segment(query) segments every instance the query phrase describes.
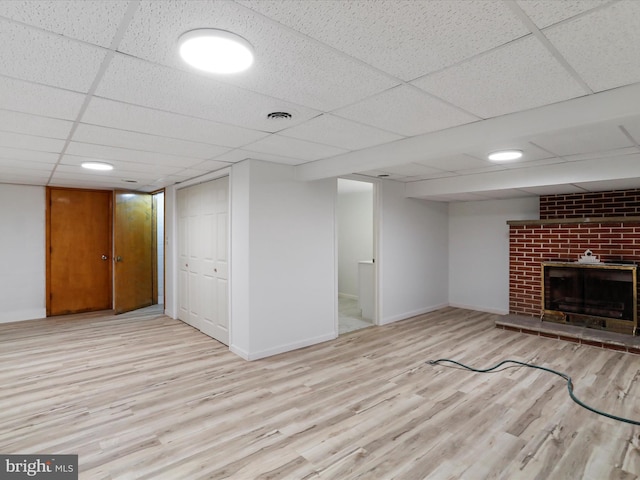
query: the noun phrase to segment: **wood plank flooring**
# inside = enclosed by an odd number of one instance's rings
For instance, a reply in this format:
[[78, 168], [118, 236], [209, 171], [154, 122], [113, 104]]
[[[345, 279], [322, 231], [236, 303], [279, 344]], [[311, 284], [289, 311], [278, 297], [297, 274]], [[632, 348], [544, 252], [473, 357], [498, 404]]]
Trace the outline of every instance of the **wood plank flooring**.
[[456, 368], [426, 365], [426, 360], [445, 357], [483, 368], [508, 358], [537, 364], [568, 373], [574, 379], [576, 396], [597, 408], [640, 421], [640, 356], [497, 329], [492, 315], [451, 307], [409, 320], [353, 332], [327, 343], [249, 363], [230, 353], [226, 347], [185, 324], [150, 310], [125, 315], [95, 314], [0, 325], [0, 453], [79, 454], [80, 479], [376, 479], [636, 479], [640, 477], [640, 428], [590, 413], [569, 400], [563, 379], [545, 372], [522, 367], [481, 375]]

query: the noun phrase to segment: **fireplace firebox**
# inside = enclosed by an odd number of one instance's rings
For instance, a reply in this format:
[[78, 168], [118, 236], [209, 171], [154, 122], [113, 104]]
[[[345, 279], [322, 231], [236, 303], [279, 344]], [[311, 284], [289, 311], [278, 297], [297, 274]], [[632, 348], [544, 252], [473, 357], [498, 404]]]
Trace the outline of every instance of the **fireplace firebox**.
[[637, 308], [636, 265], [603, 263], [593, 264], [584, 264], [573, 262], [543, 262], [542, 267], [542, 284], [543, 320], [561, 323], [567, 323], [634, 335], [638, 334], [637, 323]]

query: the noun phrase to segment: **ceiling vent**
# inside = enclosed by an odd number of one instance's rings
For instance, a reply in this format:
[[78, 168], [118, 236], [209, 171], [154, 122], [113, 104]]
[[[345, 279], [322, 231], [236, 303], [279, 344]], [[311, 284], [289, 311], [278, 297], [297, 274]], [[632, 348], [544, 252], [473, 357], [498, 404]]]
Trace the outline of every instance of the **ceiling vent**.
[[291, 113], [285, 112], [272, 112], [267, 115], [267, 119], [278, 120], [287, 119], [291, 119], [292, 117]]

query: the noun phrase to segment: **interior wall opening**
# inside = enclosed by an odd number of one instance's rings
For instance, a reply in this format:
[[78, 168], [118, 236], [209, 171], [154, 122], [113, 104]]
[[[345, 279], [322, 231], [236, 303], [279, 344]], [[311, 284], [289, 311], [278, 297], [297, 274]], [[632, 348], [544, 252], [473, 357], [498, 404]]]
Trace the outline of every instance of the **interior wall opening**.
[[346, 179], [338, 179], [336, 210], [337, 222], [338, 268], [338, 332], [342, 334], [374, 325], [376, 321], [375, 255], [374, 234], [374, 187], [372, 183]]

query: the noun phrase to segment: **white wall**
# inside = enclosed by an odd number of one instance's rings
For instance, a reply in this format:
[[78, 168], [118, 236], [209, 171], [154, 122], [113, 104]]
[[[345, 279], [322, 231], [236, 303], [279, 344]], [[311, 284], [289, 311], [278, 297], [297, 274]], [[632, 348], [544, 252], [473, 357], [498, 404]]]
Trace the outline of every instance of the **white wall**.
[[45, 187], [0, 184], [0, 310], [0, 323], [46, 317], [45, 288]]
[[351, 180], [338, 179], [337, 213], [338, 247], [338, 289], [340, 294], [352, 297], [358, 297], [358, 261], [370, 261], [373, 257], [373, 185], [369, 183], [356, 182], [367, 186], [368, 191], [354, 191], [341, 189], [341, 185], [345, 182], [355, 182]]
[[539, 197], [528, 198], [450, 203], [449, 209], [449, 303], [453, 306], [501, 314], [507, 314], [509, 310], [509, 228], [506, 222], [510, 220], [539, 219]]
[[306, 182], [295, 180], [294, 167], [252, 160], [248, 160], [232, 166], [231, 183], [231, 223], [232, 227], [231, 264], [231, 350], [248, 359], [252, 360], [332, 339], [337, 335], [335, 317], [336, 307], [335, 242], [334, 230], [336, 186], [335, 179]]
[[379, 186], [379, 256], [376, 260], [378, 267], [379, 289], [379, 323], [383, 324], [413, 316], [447, 306], [448, 302], [448, 213], [447, 204], [410, 198], [405, 198], [405, 184], [384, 179]]

